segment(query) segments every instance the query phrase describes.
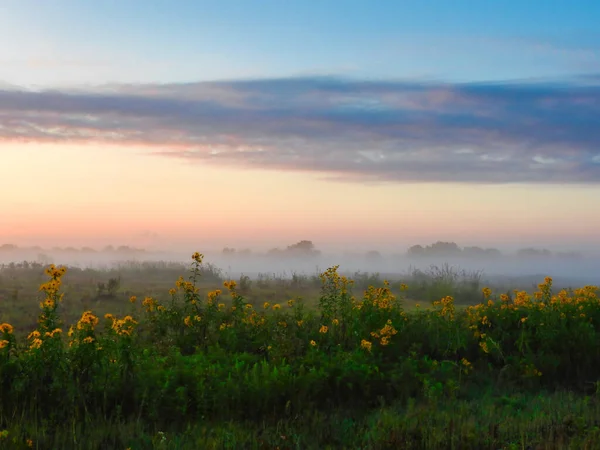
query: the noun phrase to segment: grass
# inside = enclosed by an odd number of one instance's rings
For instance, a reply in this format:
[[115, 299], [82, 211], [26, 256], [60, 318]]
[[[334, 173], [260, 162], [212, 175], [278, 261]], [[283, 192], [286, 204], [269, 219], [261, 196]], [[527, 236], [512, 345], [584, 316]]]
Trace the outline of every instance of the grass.
[[600, 448], [600, 392], [600, 314], [596, 287], [554, 291], [549, 277], [534, 292], [512, 291], [496, 294], [481, 285], [480, 273], [454, 272], [449, 266], [414, 272], [405, 280], [384, 281], [378, 274], [341, 275], [336, 266], [314, 277], [294, 274], [290, 277], [263, 275], [255, 279], [226, 280], [218, 269], [203, 262], [201, 254], [194, 254], [189, 279], [181, 278], [185, 265], [130, 263], [108, 272], [26, 264], [4, 267], [0, 274], [0, 448], [158, 448], [189, 449], [204, 448], [320, 448], [532, 449]]

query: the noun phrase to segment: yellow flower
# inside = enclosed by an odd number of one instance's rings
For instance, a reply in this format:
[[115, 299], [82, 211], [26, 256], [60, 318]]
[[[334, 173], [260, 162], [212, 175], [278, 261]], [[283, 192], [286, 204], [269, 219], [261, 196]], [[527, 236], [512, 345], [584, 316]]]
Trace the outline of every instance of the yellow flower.
[[294, 301], [295, 300], [291, 299], [287, 301], [288, 306], [291, 307], [293, 306], [294, 302]]
[[32, 439], [27, 439], [26, 442], [27, 447], [33, 448], [31, 447], [33, 447], [33, 443]]
[[273, 310], [278, 310], [282, 307], [278, 304], [274, 304], [273, 306]]
[[400, 288], [402, 291], [406, 291], [408, 288], [408, 286], [406, 284], [402, 283], [401, 282]]
[[218, 306], [219, 309], [223, 309], [225, 306], [225, 304], [223, 303], [219, 303]]
[[0, 332], [8, 334], [12, 334], [14, 330], [13, 326], [7, 323], [4, 323], [0, 325]]
[[195, 252], [192, 256], [192, 258], [196, 263], [201, 264], [203, 260], [204, 255], [200, 254], [199, 252]]
[[263, 309], [268, 309], [270, 305], [270, 303], [268, 302], [264, 302], [263, 307], [265, 308]]
[[28, 340], [34, 338], [39, 338], [40, 336], [40, 332], [37, 330], [35, 330], [31, 332], [27, 337]]
[[0, 349], [2, 349], [8, 346], [9, 345], [9, 341], [7, 340], [0, 340]]
[[37, 338], [35, 338], [30, 345], [30, 348], [33, 349], [39, 349], [41, 346], [43, 342], [41, 339]]
[[115, 318], [112, 314], [108, 313], [104, 315], [105, 319], [113, 321], [115, 320]]
[[226, 323], [222, 323], [219, 328], [221, 331], [225, 329], [227, 326], [227, 324]]
[[253, 307], [253, 305], [251, 304], [246, 304], [245, 307], [247, 309], [252, 309]]
[[77, 324], [77, 329], [82, 330], [86, 328], [92, 328], [92, 329], [98, 324], [99, 320], [91, 311], [85, 311]]
[[339, 320], [336, 318], [332, 320], [332, 324], [335, 325], [339, 325]]
[[136, 302], [137, 298], [134, 294], [133, 296], [131, 296], [129, 300], [132, 304]]
[[175, 296], [177, 292], [177, 291], [175, 288], [171, 288], [169, 291], [169, 293], [171, 296]]
[[482, 292], [484, 296], [485, 299], [487, 299], [491, 296], [492, 292], [492, 290], [488, 287], [484, 287], [482, 290]]
[[298, 327], [301, 327], [303, 324], [303, 320], [299, 320], [297, 323]]
[[371, 342], [364, 339], [362, 340], [361, 341], [361, 348], [363, 348], [369, 351], [369, 353], [372, 349], [372, 344]]
[[94, 338], [90, 336], [88, 336], [83, 339], [83, 343], [92, 343], [94, 342]]
[[233, 290], [236, 288], [237, 284], [235, 280], [229, 280], [231, 281], [226, 281], [223, 283], [224, 287], [231, 291], [232, 290]]
[[187, 327], [191, 327], [192, 325], [191, 318], [192, 317], [189, 316], [185, 317], [184, 322], [184, 323]]
[[325, 334], [327, 333], [328, 329], [328, 327], [324, 325], [322, 325], [319, 331], [320, 333]]
[[315, 341], [313, 340], [311, 340], [310, 343], [311, 346], [315, 347], [317, 345]]

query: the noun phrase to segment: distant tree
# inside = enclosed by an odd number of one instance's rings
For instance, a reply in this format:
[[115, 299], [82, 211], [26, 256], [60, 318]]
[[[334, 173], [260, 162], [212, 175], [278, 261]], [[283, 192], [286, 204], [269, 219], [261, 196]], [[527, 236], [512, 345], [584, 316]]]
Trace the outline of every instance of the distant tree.
[[18, 249], [18, 246], [17, 246], [13, 244], [4, 244], [0, 246], [0, 251], [13, 251]]
[[429, 253], [433, 256], [452, 256], [461, 254], [461, 250], [457, 244], [453, 242], [447, 242], [439, 241], [427, 247], [427, 253]]
[[302, 240], [295, 244], [291, 245], [287, 247], [286, 252], [291, 253], [295, 253], [305, 255], [311, 255], [313, 256], [321, 253], [317, 250], [316, 250], [314, 245], [312, 241], [306, 240]]
[[86, 253], [96, 253], [96, 250], [90, 247], [82, 247], [81, 250], [81, 252]]
[[236, 249], [234, 248], [225, 247], [222, 251], [222, 254], [225, 255], [232, 255], [236, 253]]
[[365, 258], [369, 261], [380, 261], [382, 258], [382, 256], [379, 251], [372, 250], [365, 253]]
[[484, 250], [487, 257], [498, 257], [502, 256], [502, 255], [501, 251], [495, 248], [488, 248]]
[[412, 245], [407, 251], [407, 255], [410, 256], [424, 256], [425, 254], [425, 250], [423, 246], [419, 245]]
[[468, 246], [463, 248], [463, 253], [465, 256], [474, 257], [479, 257], [484, 256], [486, 252], [483, 248], [476, 246]]

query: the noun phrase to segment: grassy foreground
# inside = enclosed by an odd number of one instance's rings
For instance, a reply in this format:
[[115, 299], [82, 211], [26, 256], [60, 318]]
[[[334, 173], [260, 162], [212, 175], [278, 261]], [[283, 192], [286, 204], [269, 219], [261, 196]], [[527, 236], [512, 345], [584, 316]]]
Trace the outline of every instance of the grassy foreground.
[[66, 268], [51, 266], [46, 269], [47, 280], [41, 285], [40, 314], [35, 329], [18, 338], [13, 326], [0, 320], [0, 448], [123, 449], [273, 448], [288, 449], [357, 448], [453, 448], [457, 449], [600, 448], [600, 309], [596, 286], [553, 293], [551, 279], [547, 277], [532, 296], [522, 290], [495, 296], [488, 288], [483, 288], [484, 303], [466, 308], [455, 308], [454, 299], [447, 295], [426, 308], [403, 310], [403, 295], [395, 295], [387, 282], [354, 295], [352, 280], [340, 275], [336, 266], [321, 274], [321, 289], [317, 307], [307, 307], [301, 299], [258, 305], [246, 301], [235, 281], [225, 281], [223, 288], [202, 293], [198, 286], [203, 265], [202, 254], [193, 254], [190, 279], [179, 278], [169, 293], [170, 300], [162, 302], [153, 297], [131, 297], [127, 313], [98, 317], [94, 311], [84, 311], [73, 325], [63, 323], [62, 290]]

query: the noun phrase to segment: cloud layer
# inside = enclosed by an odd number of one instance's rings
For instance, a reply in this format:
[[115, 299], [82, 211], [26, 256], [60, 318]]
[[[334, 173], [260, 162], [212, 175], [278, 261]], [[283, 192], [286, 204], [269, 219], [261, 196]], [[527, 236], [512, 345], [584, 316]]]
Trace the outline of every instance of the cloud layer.
[[588, 76], [569, 82], [553, 83], [545, 82], [452, 84], [390, 81], [360, 81], [335, 78], [301, 78], [149, 85], [117, 85], [65, 91], [27, 91], [12, 87], [0, 88], [0, 139], [35, 141], [91, 141], [149, 145], [151, 154], [213, 163], [283, 170], [313, 171], [335, 178], [362, 181], [425, 181], [479, 183], [600, 183], [600, 77]]

